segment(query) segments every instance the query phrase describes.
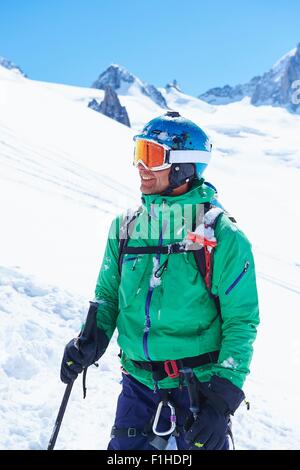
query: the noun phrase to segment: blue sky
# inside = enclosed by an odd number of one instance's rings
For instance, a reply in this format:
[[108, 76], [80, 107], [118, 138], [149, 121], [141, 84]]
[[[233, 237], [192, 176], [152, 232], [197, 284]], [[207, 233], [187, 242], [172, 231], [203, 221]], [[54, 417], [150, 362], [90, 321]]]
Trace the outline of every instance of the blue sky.
[[300, 42], [300, 0], [254, 0], [250, 1], [222, 0], [207, 1], [197, 0], [5, 0], [0, 0], [0, 55], [13, 60], [32, 78], [40, 80], [88, 86], [112, 63], [119, 63], [142, 79], [157, 86], [163, 86], [170, 80], [176, 78], [184, 91], [195, 96], [213, 86], [246, 82], [255, 75], [265, 72], [282, 55]]

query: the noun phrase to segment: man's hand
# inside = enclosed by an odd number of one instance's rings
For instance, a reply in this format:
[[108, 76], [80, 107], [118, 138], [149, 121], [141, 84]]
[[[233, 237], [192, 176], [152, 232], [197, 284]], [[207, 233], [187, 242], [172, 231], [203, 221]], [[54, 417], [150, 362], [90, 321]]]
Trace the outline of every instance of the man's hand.
[[222, 449], [225, 443], [228, 428], [230, 419], [230, 414], [233, 414], [245, 397], [243, 391], [228, 380], [214, 375], [208, 383], [198, 383], [199, 392], [202, 398], [201, 400], [202, 404], [201, 409], [195, 420], [186, 425], [185, 440], [191, 445], [190, 449], [199, 450], [218, 450]]
[[72, 382], [77, 378], [78, 374], [82, 372], [83, 368], [87, 366], [87, 362], [82, 351], [79, 348], [79, 338], [74, 338], [66, 345], [61, 365], [61, 370], [60, 375], [62, 382], [68, 384]]
[[228, 419], [225, 415], [221, 413], [211, 405], [207, 403], [203, 408], [190, 428], [185, 434], [185, 439], [187, 443], [191, 445], [190, 450], [218, 450], [222, 449], [225, 443], [228, 424]]
[[97, 323], [97, 312], [98, 302], [90, 302], [90, 307], [87, 316], [85, 324], [79, 336], [79, 337], [73, 339], [66, 345], [61, 365], [61, 371], [60, 375], [62, 382], [68, 384], [72, 382], [77, 378], [78, 374], [82, 372], [84, 368], [88, 367], [97, 361], [104, 353], [108, 345], [109, 341], [104, 331], [98, 328]]

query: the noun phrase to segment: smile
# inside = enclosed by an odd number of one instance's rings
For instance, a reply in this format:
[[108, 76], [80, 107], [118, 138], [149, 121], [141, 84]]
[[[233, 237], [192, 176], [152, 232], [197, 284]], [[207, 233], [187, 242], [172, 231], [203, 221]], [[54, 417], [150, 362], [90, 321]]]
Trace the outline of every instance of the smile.
[[148, 181], [146, 180], [150, 180], [155, 179], [153, 177], [141, 175], [141, 179], [144, 180]]

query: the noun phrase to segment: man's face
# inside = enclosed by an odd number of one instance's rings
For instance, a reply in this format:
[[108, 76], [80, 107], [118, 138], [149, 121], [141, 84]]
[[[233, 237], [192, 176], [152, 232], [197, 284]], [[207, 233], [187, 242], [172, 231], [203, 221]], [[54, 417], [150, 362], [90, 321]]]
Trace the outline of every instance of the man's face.
[[169, 184], [169, 178], [170, 168], [164, 170], [156, 171], [151, 171], [150, 169], [146, 169], [142, 164], [138, 164], [138, 169], [141, 181], [140, 189], [142, 193], [147, 194], [160, 194], [164, 192], [168, 188]]

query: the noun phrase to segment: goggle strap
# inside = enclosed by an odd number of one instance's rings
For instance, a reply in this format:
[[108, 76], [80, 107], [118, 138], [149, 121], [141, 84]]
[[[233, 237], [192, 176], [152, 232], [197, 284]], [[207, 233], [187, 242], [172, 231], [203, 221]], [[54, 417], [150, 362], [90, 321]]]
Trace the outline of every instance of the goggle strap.
[[204, 163], [208, 164], [211, 158], [211, 152], [209, 151], [191, 150], [170, 150], [167, 155], [169, 164], [170, 163]]

